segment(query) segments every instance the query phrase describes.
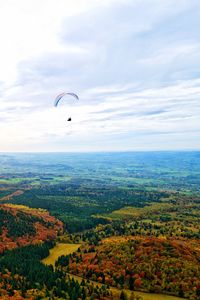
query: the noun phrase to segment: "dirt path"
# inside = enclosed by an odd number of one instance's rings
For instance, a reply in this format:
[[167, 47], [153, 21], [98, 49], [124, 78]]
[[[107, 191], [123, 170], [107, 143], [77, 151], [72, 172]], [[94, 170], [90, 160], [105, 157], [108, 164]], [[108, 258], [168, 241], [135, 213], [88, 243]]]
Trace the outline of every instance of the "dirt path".
[[[181, 300], [181, 299], [183, 300], [184, 298], [177, 297], [169, 295], [162, 294], [144, 293], [146, 292], [133, 291], [127, 289], [123, 289], [130, 298], [131, 293], [133, 292], [134, 294], [134, 296], [138, 296], [142, 297], [139, 299], [144, 300]], [[110, 291], [112, 291], [113, 295], [113, 299], [119, 299], [120, 295], [122, 290], [118, 289], [114, 287], [110, 287]], [[83, 278], [79, 276], [67, 273], [69, 274], [67, 274], [70, 278], [74, 278], [75, 281], [76, 279], [79, 283], [81, 282]], [[90, 280], [88, 281], [95, 286], [97, 286], [101, 287], [103, 284]], [[87, 280], [86, 278], [85, 280]]]

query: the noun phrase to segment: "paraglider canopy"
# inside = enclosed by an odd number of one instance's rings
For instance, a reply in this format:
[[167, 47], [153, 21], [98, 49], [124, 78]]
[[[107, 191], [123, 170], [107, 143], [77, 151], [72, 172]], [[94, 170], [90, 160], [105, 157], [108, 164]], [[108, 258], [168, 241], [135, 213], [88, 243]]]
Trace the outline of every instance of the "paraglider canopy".
[[[55, 98], [54, 105], [56, 108], [58, 105], [58, 104], [63, 97], [67, 95], [72, 97], [76, 99], [77, 100], [79, 100], [79, 97], [74, 93], [69, 92], [65, 92], [60, 94]], [[72, 120], [70, 116], [67, 120], [67, 121], [71, 121]]]
[[72, 96], [73, 97], [78, 100], [79, 100], [79, 97], [74, 93], [65, 92], [60, 94], [55, 98], [54, 105], [56, 108], [58, 104], [61, 99], [66, 95]]

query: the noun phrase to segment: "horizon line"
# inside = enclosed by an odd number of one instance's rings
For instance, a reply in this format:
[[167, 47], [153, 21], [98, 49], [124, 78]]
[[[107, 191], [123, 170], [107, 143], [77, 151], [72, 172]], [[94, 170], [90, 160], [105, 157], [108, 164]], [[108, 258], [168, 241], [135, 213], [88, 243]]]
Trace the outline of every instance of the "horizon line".
[[1, 152], [0, 150], [0, 155], [5, 154], [60, 154], [58, 153], [65, 154], [83, 154], [102, 153], [137, 153], [150, 152], [148, 153], [157, 152], [200, 152], [200, 149], [162, 149], [160, 150], [108, 150], [90, 151], [3, 151]]

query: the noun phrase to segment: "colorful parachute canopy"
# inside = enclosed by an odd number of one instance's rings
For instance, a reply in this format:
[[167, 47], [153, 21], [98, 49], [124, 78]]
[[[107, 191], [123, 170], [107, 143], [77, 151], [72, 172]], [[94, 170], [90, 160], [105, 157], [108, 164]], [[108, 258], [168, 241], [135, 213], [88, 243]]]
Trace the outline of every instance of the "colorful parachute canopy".
[[66, 95], [72, 96], [73, 97], [78, 100], [79, 100], [79, 97], [74, 93], [65, 92], [60, 94], [56, 97], [56, 98], [54, 102], [54, 106], [57, 107], [58, 104], [61, 99]]

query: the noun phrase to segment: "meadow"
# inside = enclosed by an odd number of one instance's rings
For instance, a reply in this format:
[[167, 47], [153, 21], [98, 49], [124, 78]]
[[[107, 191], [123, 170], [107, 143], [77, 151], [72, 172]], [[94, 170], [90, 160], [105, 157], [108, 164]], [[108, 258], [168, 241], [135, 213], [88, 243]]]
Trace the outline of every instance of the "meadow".
[[57, 243], [51, 250], [50, 248], [50, 253], [48, 257], [44, 258], [42, 261], [44, 264], [49, 265], [55, 266], [55, 263], [60, 256], [64, 255], [68, 255], [76, 251], [77, 251], [81, 244], [73, 244], [61, 243]]

